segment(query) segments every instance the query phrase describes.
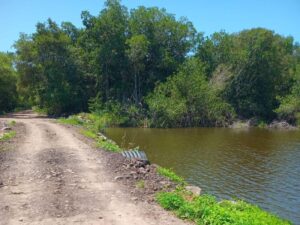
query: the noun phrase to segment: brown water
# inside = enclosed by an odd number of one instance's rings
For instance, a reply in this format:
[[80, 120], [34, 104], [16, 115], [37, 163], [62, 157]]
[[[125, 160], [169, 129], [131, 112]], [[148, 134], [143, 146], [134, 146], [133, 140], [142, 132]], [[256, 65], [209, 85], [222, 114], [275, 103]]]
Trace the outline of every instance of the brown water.
[[204, 192], [212, 194], [220, 198], [239, 198], [258, 205], [265, 209], [291, 221], [295, 224], [300, 224], [300, 131], [280, 131], [261, 129], [252, 129], [246, 130], [223, 128], [202, 128], [180, 129], [154, 129], [132, 128], [108, 128], [105, 133], [123, 147], [128, 148], [138, 146], [146, 152], [148, 157], [152, 163], [156, 163], [162, 166], [174, 169], [176, 173], [184, 177], [188, 182], [201, 187]]

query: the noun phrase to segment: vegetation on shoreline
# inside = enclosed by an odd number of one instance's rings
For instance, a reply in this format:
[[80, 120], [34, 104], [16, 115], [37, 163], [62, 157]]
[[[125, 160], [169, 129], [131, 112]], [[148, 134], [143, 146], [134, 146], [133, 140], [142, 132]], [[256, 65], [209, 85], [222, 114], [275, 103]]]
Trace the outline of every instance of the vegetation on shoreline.
[[183, 219], [187, 219], [195, 222], [200, 225], [219, 225], [223, 224], [238, 225], [242, 224], [245, 225], [261, 225], [263, 224], [290, 225], [291, 223], [282, 219], [263, 210], [258, 207], [239, 200], [235, 201], [223, 200], [218, 202], [213, 196], [207, 195], [193, 196], [191, 193], [181, 188], [172, 192], [162, 192], [157, 195], [157, 202], [164, 208], [175, 212], [177, 216]]
[[[235, 201], [231, 201], [227, 200], [217, 201], [216, 198], [210, 195], [205, 195], [195, 196], [184, 188], [187, 184], [185, 180], [170, 169], [159, 167], [157, 169], [157, 173], [169, 179], [177, 184], [177, 189], [172, 192], [159, 192], [156, 197], [156, 200], [164, 209], [174, 211], [179, 218], [193, 221], [200, 225], [206, 224], [207, 225], [235, 224], [256, 225], [267, 224], [290, 225], [291, 223], [267, 212], [254, 205], [239, 200]], [[91, 114], [82, 113], [80, 114], [71, 116], [67, 118], [59, 118], [57, 122], [82, 127], [81, 133], [85, 136], [94, 140], [95, 140], [97, 146], [105, 150], [115, 152], [120, 152], [123, 150], [117, 144], [100, 134], [100, 133], [107, 124], [107, 120]], [[145, 182], [142, 180], [136, 183], [136, 188], [144, 188]], [[103, 121], [100, 125], [99, 121]]]
[[60, 118], [57, 120], [59, 123], [77, 126], [83, 127], [82, 128], [80, 133], [87, 137], [95, 140], [96, 144], [96, 146], [105, 150], [115, 152], [119, 152], [122, 150], [121, 149], [116, 143], [102, 135], [101, 132], [106, 125], [107, 122], [106, 122], [105, 118], [101, 118], [98, 116], [92, 114], [82, 113], [78, 115], [74, 115], [67, 118]]
[[0, 112], [8, 112], [16, 107], [37, 106], [48, 114], [64, 116], [80, 112], [91, 112], [111, 119], [110, 124], [125, 126], [174, 127], [227, 126], [236, 120], [245, 120], [254, 119], [268, 123], [274, 120], [285, 120], [294, 125], [298, 125], [300, 116], [300, 96], [299, 92], [300, 72], [300, 45], [294, 41], [292, 37], [285, 37], [263, 28], [255, 28], [230, 34], [222, 31], [206, 36], [196, 30], [191, 22], [185, 18], [178, 19], [164, 9], [153, 7], [148, 8], [142, 6], [129, 11], [119, 0], [107, 0], [104, 7], [96, 17], [85, 11], [81, 13], [83, 28], [78, 28], [69, 22], [63, 22], [60, 26], [50, 19], [43, 23], [37, 23], [34, 34], [21, 34], [15, 45], [16, 53], [0, 53]]

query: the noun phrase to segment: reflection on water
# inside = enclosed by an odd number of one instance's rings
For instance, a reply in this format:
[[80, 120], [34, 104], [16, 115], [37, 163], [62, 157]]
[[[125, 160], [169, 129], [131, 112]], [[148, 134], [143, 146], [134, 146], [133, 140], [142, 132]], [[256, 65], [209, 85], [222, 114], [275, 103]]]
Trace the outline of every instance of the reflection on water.
[[163, 129], [123, 128], [111, 128], [106, 130], [106, 134], [120, 145], [126, 148], [138, 146], [145, 151], [151, 162], [156, 163], [162, 166], [172, 168], [180, 175], [186, 178], [188, 182], [200, 186], [205, 192], [213, 194], [219, 198], [239, 198], [258, 205], [267, 210], [277, 214], [292, 221], [296, 224], [300, 224], [300, 131], [274, 131], [262, 129], [253, 129], [245, 130], [221, 128]]

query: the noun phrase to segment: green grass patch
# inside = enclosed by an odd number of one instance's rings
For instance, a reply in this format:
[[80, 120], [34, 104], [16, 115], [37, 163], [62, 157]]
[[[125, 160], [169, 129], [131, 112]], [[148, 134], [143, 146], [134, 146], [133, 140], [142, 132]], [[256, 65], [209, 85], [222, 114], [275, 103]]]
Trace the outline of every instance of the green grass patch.
[[47, 115], [47, 110], [45, 109], [40, 108], [36, 106], [33, 106], [32, 109], [34, 112], [40, 115]]
[[161, 206], [167, 210], [174, 211], [178, 217], [196, 222], [196, 224], [201, 225], [265, 225], [288, 225], [292, 224], [288, 221], [283, 220], [276, 216], [265, 211], [254, 205], [252, 205], [242, 201], [230, 201], [226, 200], [219, 202], [217, 202], [216, 198], [210, 195], [193, 196], [189, 193], [185, 191], [177, 191], [171, 192], [162, 192], [157, 195], [156, 199]]
[[6, 133], [4, 133], [1, 137], [0, 135], [0, 140], [1, 142], [9, 140], [14, 137], [15, 137], [16, 133], [15, 131], [11, 131]]
[[161, 167], [157, 167], [159, 168], [157, 170], [159, 174], [168, 178], [172, 181], [177, 183], [184, 184], [185, 184], [185, 183], [184, 179], [176, 174], [170, 169], [165, 168]]
[[145, 181], [143, 180], [141, 180], [136, 183], [136, 187], [141, 189], [145, 188]]
[[59, 123], [77, 126], [83, 127], [80, 133], [87, 137], [95, 140], [96, 142], [96, 146], [105, 150], [115, 152], [119, 152], [123, 150], [116, 144], [116, 143], [111, 140], [97, 134], [99, 134], [107, 125], [107, 123], [108, 119], [104, 116], [100, 116], [95, 114], [83, 113], [79, 113], [81, 114], [69, 116], [68, 118], [59, 118], [58, 121]]
[[16, 121], [13, 120], [11, 121], [7, 124], [11, 127], [15, 126], [16, 125]]
[[97, 147], [102, 148], [105, 150], [115, 152], [121, 152], [122, 150], [116, 143], [111, 140], [107, 139], [100, 139], [98, 140], [97, 141]]
[[82, 129], [80, 132], [80, 133], [89, 138], [93, 139], [97, 139], [98, 138], [97, 134], [90, 130]]
[[83, 121], [78, 118], [79, 117], [73, 116], [71, 116], [67, 118], [59, 118], [57, 121], [63, 124], [74, 125], [83, 125]]

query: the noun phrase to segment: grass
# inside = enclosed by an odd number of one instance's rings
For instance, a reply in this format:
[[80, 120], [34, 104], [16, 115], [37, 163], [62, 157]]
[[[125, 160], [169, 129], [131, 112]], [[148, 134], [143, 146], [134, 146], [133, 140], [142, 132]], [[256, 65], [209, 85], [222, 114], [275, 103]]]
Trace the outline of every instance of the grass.
[[11, 127], [15, 126], [16, 125], [16, 121], [12, 120], [13, 121], [10, 121], [8, 125]]
[[167, 210], [174, 211], [179, 218], [191, 220], [192, 221], [199, 225], [270, 225], [290, 225], [291, 223], [282, 219], [263, 210], [258, 207], [242, 201], [232, 201], [224, 200], [220, 202], [217, 202], [216, 198], [210, 195], [193, 196], [185, 190], [177, 190], [173, 192], [162, 192], [157, 195], [156, 199], [161, 206]]
[[145, 188], [145, 181], [143, 180], [141, 180], [136, 183], [136, 187], [141, 189]]
[[76, 125], [83, 125], [83, 121], [80, 120], [80, 119], [75, 116], [70, 116], [72, 117], [64, 118], [59, 118], [58, 121], [59, 122], [63, 124]]
[[71, 125], [78, 126], [82, 127], [81, 131], [80, 131], [83, 135], [96, 141], [96, 146], [105, 150], [115, 152], [119, 152], [123, 150], [113, 141], [104, 137], [105, 136], [99, 135], [99, 132], [103, 130], [103, 129], [106, 125], [106, 118], [93, 114], [83, 113], [79, 113], [81, 114], [71, 116], [67, 118], [60, 118], [57, 120], [59, 123]]
[[168, 178], [172, 181], [180, 184], [185, 184], [185, 183], [184, 179], [176, 174], [170, 169], [165, 168], [161, 167], [157, 167], [159, 168], [157, 170], [159, 174]]
[[4, 133], [1, 137], [0, 135], [0, 140], [1, 142], [9, 140], [14, 137], [15, 137], [16, 133], [15, 131], [11, 131], [6, 133]]

